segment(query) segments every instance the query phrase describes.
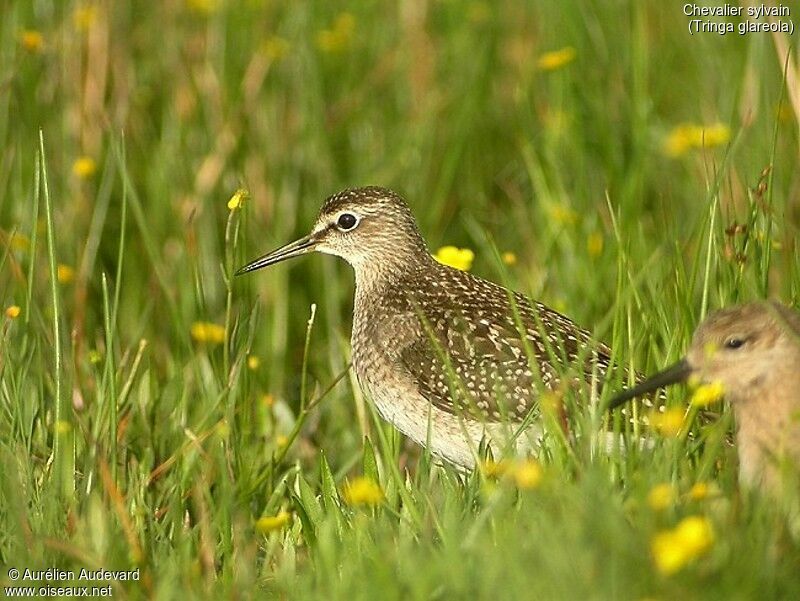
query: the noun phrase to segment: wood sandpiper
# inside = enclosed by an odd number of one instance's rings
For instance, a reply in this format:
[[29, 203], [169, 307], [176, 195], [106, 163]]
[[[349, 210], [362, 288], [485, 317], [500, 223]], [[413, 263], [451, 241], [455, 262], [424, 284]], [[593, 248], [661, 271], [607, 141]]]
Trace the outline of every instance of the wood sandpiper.
[[609, 407], [614, 408], [636, 397], [674, 383], [690, 380], [703, 384], [719, 383], [733, 409], [737, 428], [735, 440], [739, 456], [739, 480], [748, 487], [764, 485], [773, 490], [779, 486], [782, 466], [800, 470], [800, 314], [776, 301], [745, 304], [722, 310], [711, 315], [698, 327], [685, 357], [670, 367], [618, 395], [610, 402]]
[[464, 468], [473, 468], [481, 441], [485, 440], [494, 453], [525, 451], [541, 442], [537, 400], [545, 390], [557, 391], [562, 381], [565, 386], [584, 386], [586, 399], [595, 397], [609, 366], [610, 349], [592, 338], [568, 318], [550, 308], [469, 273], [440, 264], [431, 256], [408, 205], [398, 194], [377, 186], [342, 191], [326, 199], [310, 234], [269, 253], [239, 269], [239, 275], [314, 251], [341, 256], [355, 271], [355, 299], [351, 341], [353, 365], [360, 387], [374, 402], [380, 415], [418, 444], [428, 447], [434, 456]]

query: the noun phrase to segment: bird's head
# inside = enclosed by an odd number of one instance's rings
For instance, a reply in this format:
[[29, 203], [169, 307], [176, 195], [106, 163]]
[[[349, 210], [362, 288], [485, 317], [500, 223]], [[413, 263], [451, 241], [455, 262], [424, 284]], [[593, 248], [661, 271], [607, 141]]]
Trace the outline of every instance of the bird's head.
[[427, 248], [408, 205], [397, 193], [377, 186], [345, 190], [330, 197], [324, 202], [316, 221], [309, 234], [277, 249], [247, 264], [238, 271], [237, 275], [253, 271], [295, 257], [315, 251], [340, 256], [357, 269], [367, 266], [383, 269], [392, 264], [402, 265], [421, 257], [428, 257]]
[[618, 395], [609, 402], [610, 409], [661, 387], [691, 379], [700, 384], [719, 382], [728, 399], [734, 402], [745, 395], [745, 391], [758, 390], [780, 375], [780, 366], [792, 361], [797, 362], [800, 355], [800, 317], [792, 310], [776, 302], [756, 302], [728, 308], [712, 314], [697, 329], [685, 357], [668, 368], [650, 377]]

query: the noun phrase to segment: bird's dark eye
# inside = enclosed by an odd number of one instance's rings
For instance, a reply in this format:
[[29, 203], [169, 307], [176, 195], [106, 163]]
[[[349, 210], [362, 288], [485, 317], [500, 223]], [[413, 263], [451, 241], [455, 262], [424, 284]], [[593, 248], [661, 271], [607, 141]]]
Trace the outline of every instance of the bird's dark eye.
[[741, 348], [745, 344], [746, 340], [741, 337], [733, 336], [726, 339], [723, 346], [727, 349], [731, 349], [733, 350]]
[[337, 226], [343, 231], [348, 231], [354, 228], [358, 224], [358, 220], [356, 216], [350, 213], [342, 213], [338, 218], [337, 222]]

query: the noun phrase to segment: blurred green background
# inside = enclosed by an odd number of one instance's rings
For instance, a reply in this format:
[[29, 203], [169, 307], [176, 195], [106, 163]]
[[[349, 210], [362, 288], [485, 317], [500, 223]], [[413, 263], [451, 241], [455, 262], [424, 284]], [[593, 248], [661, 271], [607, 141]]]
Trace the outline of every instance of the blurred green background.
[[[352, 278], [349, 267], [330, 257], [313, 257], [233, 281], [229, 274], [247, 260], [306, 232], [325, 197], [345, 187], [388, 186], [407, 198], [433, 251], [447, 244], [475, 251], [474, 272], [512, 286], [562, 311], [613, 345], [618, 360], [647, 372], [677, 358], [700, 318], [711, 308], [768, 295], [794, 304], [798, 296], [798, 81], [793, 36], [690, 34], [682, 5], [655, 1], [545, 2], [434, 0], [339, 2], [196, 0], [155, 2], [0, 2], [0, 302], [3, 308], [0, 374], [0, 565], [141, 568], [142, 581], [114, 589], [130, 596], [170, 598], [182, 591], [195, 595], [438, 598], [528, 595], [567, 598], [641, 598], [798, 595], [799, 542], [773, 502], [743, 495], [736, 487], [735, 451], [721, 444], [729, 415], [691, 442], [666, 437], [652, 453], [599, 459], [561, 449], [543, 459], [544, 483], [534, 491], [437, 468], [378, 421], [349, 376], [310, 410], [306, 410], [348, 366]], [[714, 544], [675, 575], [659, 569], [650, 545], [655, 534], [698, 512], [714, 523]], [[353, 509], [339, 496], [346, 479], [364, 473], [386, 496], [372, 509]], [[675, 490], [667, 510], [648, 508], [648, 491], [665, 482]], [[714, 504], [697, 506], [684, 495], [697, 483], [714, 483]], [[307, 349], [304, 345], [312, 302], [318, 306]], [[228, 207], [239, 188], [249, 192], [241, 206]]]

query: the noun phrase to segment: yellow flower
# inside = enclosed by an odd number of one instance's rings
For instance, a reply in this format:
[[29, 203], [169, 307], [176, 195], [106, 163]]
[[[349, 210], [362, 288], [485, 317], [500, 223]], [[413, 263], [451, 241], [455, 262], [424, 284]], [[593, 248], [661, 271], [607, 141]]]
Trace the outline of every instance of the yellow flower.
[[331, 53], [337, 53], [347, 49], [351, 42], [355, 29], [356, 21], [354, 16], [350, 13], [345, 12], [338, 15], [334, 21], [332, 27], [318, 32], [316, 40], [318, 48], [324, 52]]
[[537, 60], [537, 65], [539, 69], [546, 71], [556, 70], [565, 66], [573, 61], [576, 57], [576, 51], [574, 47], [568, 46], [558, 50], [547, 52], [539, 56]]
[[679, 408], [669, 408], [662, 412], [655, 410], [648, 414], [648, 418], [649, 424], [664, 436], [669, 437], [677, 436], [684, 424], [684, 411]]
[[289, 42], [284, 38], [277, 36], [272, 36], [263, 43], [261, 47], [262, 52], [271, 60], [279, 60], [288, 54], [290, 47]]
[[347, 504], [352, 506], [361, 505], [368, 505], [372, 506], [380, 504], [384, 499], [384, 494], [379, 485], [369, 478], [362, 476], [346, 483], [342, 490], [342, 495], [344, 500]]
[[651, 554], [658, 570], [663, 574], [671, 574], [681, 569], [690, 559], [682, 545], [676, 539], [672, 531], [667, 531], [656, 534], [651, 543]]
[[662, 483], [653, 487], [648, 494], [647, 498], [647, 502], [650, 508], [657, 511], [661, 511], [667, 509], [675, 503], [677, 496], [674, 486], [668, 483]]
[[267, 534], [282, 529], [291, 522], [291, 514], [288, 512], [283, 510], [274, 516], [263, 516], [256, 521], [255, 527], [258, 532], [262, 534]]
[[703, 127], [701, 134], [698, 140], [698, 146], [703, 146], [708, 147], [724, 145], [730, 140], [731, 134], [729, 127], [721, 123], [717, 123], [712, 125]]
[[512, 473], [516, 486], [521, 489], [532, 489], [538, 486], [542, 477], [542, 470], [539, 463], [531, 459], [515, 463]]
[[91, 364], [95, 365], [101, 362], [103, 358], [101, 353], [98, 350], [94, 349], [88, 352], [88, 359]]
[[257, 370], [260, 365], [260, 358], [254, 355], [250, 355], [247, 359], [247, 367], [252, 371]]
[[666, 575], [673, 574], [704, 553], [712, 546], [714, 539], [713, 530], [709, 521], [705, 518], [698, 516], [689, 516], [680, 522], [674, 529], [660, 532], [653, 539], [651, 543], [651, 551], [655, 565], [660, 572]]
[[219, 344], [224, 342], [226, 335], [225, 328], [217, 324], [210, 322], [194, 322], [191, 327], [191, 337], [198, 342], [203, 343]]
[[577, 212], [570, 207], [564, 204], [557, 204], [555, 203], [548, 206], [547, 211], [550, 217], [556, 224], [568, 226], [575, 225], [577, 222], [579, 217]]
[[724, 394], [724, 387], [720, 381], [716, 381], [709, 384], [700, 385], [694, 392], [691, 399], [691, 404], [698, 407], [703, 407], [716, 402], [721, 399]]
[[678, 157], [695, 148], [708, 148], [725, 144], [730, 140], [730, 128], [722, 123], [717, 123], [710, 125], [701, 125], [689, 123], [685, 123], [674, 128], [667, 137], [664, 143], [664, 152], [670, 157]]
[[664, 151], [668, 156], [677, 157], [682, 155], [692, 148], [693, 130], [693, 126], [685, 124], [674, 128], [664, 142]]
[[286, 435], [280, 434], [276, 436], [276, 445], [279, 447], [283, 447], [287, 446], [289, 442], [289, 438]]
[[699, 516], [689, 516], [681, 521], [675, 530], [676, 536], [686, 547], [692, 554], [698, 555], [708, 550], [714, 542], [713, 530], [710, 521], [706, 518]]
[[87, 179], [93, 176], [96, 171], [96, 163], [91, 157], [83, 156], [75, 160], [72, 167], [73, 174], [82, 179]]
[[79, 31], [87, 31], [96, 22], [97, 16], [97, 7], [92, 5], [79, 5], [73, 12], [73, 21], [75, 28]]
[[245, 189], [241, 188], [236, 190], [236, 191], [229, 200], [227, 204], [228, 209], [233, 210], [239, 209], [243, 207], [244, 203], [249, 197], [249, 192]]
[[504, 252], [501, 257], [502, 261], [505, 265], [511, 266], [517, 264], [517, 256], [512, 252]]
[[5, 313], [6, 317], [10, 319], [15, 319], [19, 316], [21, 312], [21, 308], [16, 305], [12, 305], [6, 308]]
[[464, 271], [469, 271], [472, 265], [475, 256], [473, 251], [469, 249], [460, 249], [454, 246], [442, 246], [434, 256], [437, 261], [445, 265]]
[[492, 460], [486, 460], [480, 463], [481, 470], [485, 477], [499, 477], [503, 476], [509, 472], [512, 464], [507, 460], [496, 461]]
[[704, 482], [696, 482], [687, 493], [688, 498], [694, 501], [701, 501], [716, 493], [716, 487], [712, 484]]
[[275, 399], [274, 395], [268, 393], [261, 395], [260, 400], [262, 404], [268, 407], [272, 407], [275, 403]]
[[40, 31], [34, 30], [25, 30], [21, 32], [19, 37], [21, 46], [30, 53], [37, 53], [42, 51], [44, 47], [44, 39]]
[[604, 239], [602, 233], [598, 232], [593, 232], [588, 236], [587, 241], [587, 251], [590, 257], [596, 258], [602, 254], [604, 243]]
[[538, 486], [542, 477], [542, 469], [539, 463], [533, 459], [517, 460], [511, 460], [503, 459], [499, 461], [489, 460], [481, 462], [480, 467], [483, 474], [486, 478], [507, 478], [512, 481], [519, 489], [532, 489]]
[[71, 266], [64, 264], [57, 264], [57, 278], [58, 282], [65, 285], [70, 283], [74, 280], [75, 274], [75, 270]]

